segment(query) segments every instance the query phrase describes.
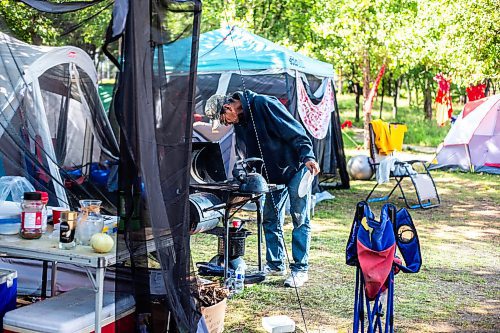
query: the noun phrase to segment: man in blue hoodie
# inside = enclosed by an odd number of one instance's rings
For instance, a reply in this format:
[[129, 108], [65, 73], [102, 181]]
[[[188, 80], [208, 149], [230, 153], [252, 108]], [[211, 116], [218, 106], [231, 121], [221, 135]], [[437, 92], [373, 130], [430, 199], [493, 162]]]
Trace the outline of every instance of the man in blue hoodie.
[[292, 244], [292, 253], [293, 261], [290, 265], [291, 273], [284, 283], [286, 287], [301, 287], [308, 279], [308, 260], [311, 236], [309, 207], [311, 198], [310, 193], [304, 196], [299, 195], [299, 185], [306, 172], [310, 172], [314, 176], [319, 173], [320, 169], [313, 152], [312, 143], [301, 124], [296, 120], [292, 116], [280, 101], [273, 96], [263, 95], [248, 90], [236, 92], [228, 96], [220, 95], [214, 95], [207, 100], [205, 114], [213, 120], [213, 129], [221, 123], [225, 125], [234, 125], [238, 152], [247, 158], [255, 157], [264, 159], [264, 176], [269, 183], [286, 185], [284, 189], [266, 195], [263, 216], [263, 225], [266, 242], [266, 257], [267, 263], [264, 269], [267, 275], [286, 275], [283, 229], [286, 197], [290, 196], [290, 213], [293, 221]]

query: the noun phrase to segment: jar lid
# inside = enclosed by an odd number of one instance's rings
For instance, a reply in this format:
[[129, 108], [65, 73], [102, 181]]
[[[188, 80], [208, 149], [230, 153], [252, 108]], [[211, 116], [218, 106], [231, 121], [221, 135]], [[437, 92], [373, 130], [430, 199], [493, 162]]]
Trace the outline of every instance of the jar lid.
[[41, 200], [42, 196], [42, 194], [37, 192], [24, 192], [23, 199], [26, 200]]
[[41, 199], [44, 204], [47, 204], [49, 200], [49, 197], [47, 192], [41, 191], [36, 191], [36, 192], [41, 194]]
[[68, 221], [72, 221], [77, 219], [78, 214], [77, 212], [69, 211], [63, 211], [59, 214], [61, 214], [59, 218]]

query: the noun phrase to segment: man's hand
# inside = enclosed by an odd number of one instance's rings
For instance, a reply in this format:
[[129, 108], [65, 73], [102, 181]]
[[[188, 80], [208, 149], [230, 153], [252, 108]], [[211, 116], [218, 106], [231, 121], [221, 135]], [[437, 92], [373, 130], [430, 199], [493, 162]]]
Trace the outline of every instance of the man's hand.
[[312, 160], [308, 161], [305, 164], [309, 171], [315, 176], [320, 172], [320, 168], [318, 163], [316, 161]]

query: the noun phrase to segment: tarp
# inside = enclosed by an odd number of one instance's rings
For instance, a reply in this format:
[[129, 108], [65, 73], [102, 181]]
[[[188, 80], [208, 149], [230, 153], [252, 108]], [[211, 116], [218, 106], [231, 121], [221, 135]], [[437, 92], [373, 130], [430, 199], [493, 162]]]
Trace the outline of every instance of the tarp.
[[439, 149], [436, 156], [435, 163], [431, 167], [432, 169], [443, 168], [458, 168], [466, 171], [479, 172], [484, 172], [500, 174], [500, 123], [499, 119], [500, 109], [500, 95], [495, 95], [467, 103], [462, 111], [457, 118], [454, 124], [445, 138], [443, 144]]
[[[297, 70], [303, 73], [326, 77], [334, 77], [333, 67], [331, 64], [319, 61], [288, 49], [241, 28], [234, 26], [204, 33], [200, 35], [200, 48], [198, 54], [198, 73], [217, 73], [223, 71], [271, 70], [282, 71], [293, 71]], [[189, 64], [186, 58], [181, 55], [185, 54], [185, 49], [190, 48], [190, 40], [181, 40], [172, 44], [165, 46], [165, 53], [176, 54], [180, 55], [165, 65], [167, 73], [171, 72], [173, 68], [189, 70]], [[238, 58], [235, 57], [235, 47]]]

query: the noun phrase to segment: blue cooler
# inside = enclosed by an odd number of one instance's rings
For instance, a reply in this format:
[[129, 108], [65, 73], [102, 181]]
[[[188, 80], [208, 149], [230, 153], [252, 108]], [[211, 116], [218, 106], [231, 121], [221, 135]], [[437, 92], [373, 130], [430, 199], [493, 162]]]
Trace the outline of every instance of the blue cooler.
[[17, 272], [13, 270], [0, 269], [0, 328], [2, 327], [2, 323], [5, 313], [16, 308], [17, 288]]

